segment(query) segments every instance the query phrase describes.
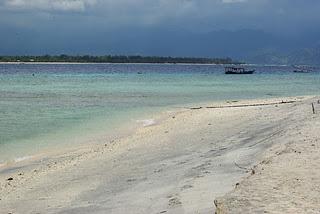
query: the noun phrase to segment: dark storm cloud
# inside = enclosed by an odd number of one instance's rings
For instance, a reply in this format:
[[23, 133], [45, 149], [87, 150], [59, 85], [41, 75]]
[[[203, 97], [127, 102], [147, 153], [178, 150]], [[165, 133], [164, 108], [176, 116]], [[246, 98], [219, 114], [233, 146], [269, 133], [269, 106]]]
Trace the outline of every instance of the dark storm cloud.
[[[2, 53], [9, 50], [13, 52], [17, 49], [17, 45], [29, 40], [31, 45], [23, 44], [24, 50], [31, 50], [36, 51], [41, 49], [45, 52], [51, 52], [56, 49], [56, 52], [68, 51], [69, 46], [75, 52], [89, 52], [93, 53], [106, 51], [123, 52], [126, 48], [132, 52], [152, 54], [131, 44], [132, 40], [149, 49], [158, 49], [157, 44], [151, 41], [159, 41], [159, 38], [149, 38], [160, 36], [173, 40], [188, 35], [196, 40], [196, 35], [210, 34], [214, 32], [229, 31], [234, 32], [246, 30], [253, 31], [261, 31], [262, 36], [270, 33], [270, 37], [277, 36], [290, 38], [305, 37], [316, 37], [320, 20], [319, 13], [320, 1], [314, 0], [301, 1], [295, 0], [0, 0], [0, 23], [1, 31], [0, 39], [7, 42], [3, 47]], [[103, 44], [102, 50], [98, 51], [99, 44]], [[139, 40], [143, 37], [145, 43]]]

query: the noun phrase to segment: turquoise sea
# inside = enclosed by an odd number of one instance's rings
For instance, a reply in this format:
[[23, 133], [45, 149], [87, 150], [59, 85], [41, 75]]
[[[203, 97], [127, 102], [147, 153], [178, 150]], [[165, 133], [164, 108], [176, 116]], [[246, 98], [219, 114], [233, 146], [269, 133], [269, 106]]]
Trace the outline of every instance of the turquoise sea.
[[125, 125], [136, 124], [138, 120], [150, 119], [150, 115], [157, 112], [194, 103], [210, 101], [276, 97], [303, 95], [319, 95], [320, 89], [320, 71], [306, 74], [293, 73], [291, 66], [249, 66], [258, 69], [254, 75], [224, 75], [223, 66], [217, 65], [176, 65], [154, 64], [0, 64], [0, 165], [6, 162], [32, 155], [52, 147], [60, 147], [82, 143], [89, 143], [103, 139], [116, 133]]

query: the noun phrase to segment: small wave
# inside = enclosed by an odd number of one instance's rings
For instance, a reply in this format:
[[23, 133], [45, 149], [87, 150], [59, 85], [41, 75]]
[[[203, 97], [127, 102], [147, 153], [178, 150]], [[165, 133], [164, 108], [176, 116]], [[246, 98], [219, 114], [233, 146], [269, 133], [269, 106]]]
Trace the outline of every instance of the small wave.
[[14, 159], [14, 160], [16, 163], [20, 162], [33, 158], [33, 156], [26, 156], [22, 157], [19, 157]]
[[154, 119], [146, 119], [144, 120], [137, 120], [138, 123], [142, 123], [142, 124], [144, 127], [151, 126], [157, 123], [156, 122]]
[[1, 168], [7, 165], [7, 163], [5, 162], [0, 162], [0, 168]]

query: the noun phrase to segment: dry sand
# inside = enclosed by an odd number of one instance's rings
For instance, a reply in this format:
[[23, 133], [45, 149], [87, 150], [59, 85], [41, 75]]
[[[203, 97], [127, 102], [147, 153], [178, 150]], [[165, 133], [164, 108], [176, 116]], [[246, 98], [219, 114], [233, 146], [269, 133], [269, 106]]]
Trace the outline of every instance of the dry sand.
[[[316, 98], [289, 110], [290, 117], [290, 121], [277, 137], [269, 140], [274, 142], [272, 147], [266, 151], [262, 159], [257, 165], [252, 168], [252, 174], [237, 185], [235, 189], [223, 197], [217, 199], [214, 203], [218, 206], [217, 214], [228, 213], [314, 213], [320, 214], [320, 106]], [[316, 114], [312, 114], [310, 102], [318, 103], [315, 106]]]
[[[213, 108], [187, 109], [171, 113], [154, 125], [140, 128], [131, 136], [109, 142], [104, 145], [92, 145], [88, 148], [80, 148], [68, 152], [27, 161], [8, 167], [0, 169], [0, 213], [215, 213], [214, 199], [218, 198], [219, 212], [227, 213], [263, 212], [265, 207], [268, 211], [287, 212], [291, 209], [318, 208], [319, 184], [319, 158], [318, 131], [320, 114], [312, 115], [310, 103], [317, 98], [303, 97], [305, 98], [287, 98], [298, 102], [286, 104], [277, 104], [258, 106], [246, 106], [231, 108]], [[261, 103], [275, 103], [284, 99], [273, 99], [271, 100], [255, 100], [224, 103], [225, 106]], [[263, 159], [268, 160], [255, 167], [255, 175], [249, 176], [254, 166]], [[234, 190], [235, 184], [243, 179], [244, 181]], [[277, 203], [282, 203], [282, 209], [276, 210]], [[218, 104], [205, 104], [213, 107]]]

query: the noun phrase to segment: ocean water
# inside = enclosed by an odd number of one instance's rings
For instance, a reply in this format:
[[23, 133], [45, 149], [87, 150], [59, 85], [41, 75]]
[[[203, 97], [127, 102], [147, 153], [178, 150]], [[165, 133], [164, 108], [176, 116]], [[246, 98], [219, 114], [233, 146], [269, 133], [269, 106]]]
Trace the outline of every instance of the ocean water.
[[320, 91], [320, 71], [306, 74], [293, 73], [290, 66], [251, 66], [258, 70], [254, 75], [224, 75], [223, 66], [217, 65], [174, 65], [152, 64], [0, 64], [0, 165], [6, 162], [14, 160], [18, 161], [52, 147], [63, 147], [67, 145], [97, 141], [118, 132], [124, 126], [141, 122], [152, 123], [148, 115], [158, 112], [199, 102], [259, 98], [305, 95], [318, 95]]

